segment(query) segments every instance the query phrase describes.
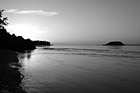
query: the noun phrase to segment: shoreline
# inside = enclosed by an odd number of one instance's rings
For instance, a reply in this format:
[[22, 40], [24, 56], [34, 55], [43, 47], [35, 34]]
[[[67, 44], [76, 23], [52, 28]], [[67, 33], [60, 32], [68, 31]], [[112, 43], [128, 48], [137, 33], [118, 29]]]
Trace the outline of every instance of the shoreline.
[[19, 70], [21, 68], [21, 64], [19, 62], [17, 55], [18, 54], [14, 51], [4, 49], [0, 49], [0, 74], [1, 78], [0, 83], [1, 90], [0, 91], [2, 93], [26, 93], [22, 88], [21, 84], [22, 84], [23, 75], [22, 74]]

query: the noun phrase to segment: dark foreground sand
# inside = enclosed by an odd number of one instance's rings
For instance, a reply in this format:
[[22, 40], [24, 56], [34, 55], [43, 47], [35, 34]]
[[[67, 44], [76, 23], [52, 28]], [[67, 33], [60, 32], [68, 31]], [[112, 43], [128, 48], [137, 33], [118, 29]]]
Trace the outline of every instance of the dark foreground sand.
[[13, 51], [2, 49], [0, 49], [0, 93], [27, 93], [22, 89], [21, 85], [23, 77], [23, 75], [21, 74], [19, 70], [21, 66], [19, 62], [17, 57], [17, 53]]

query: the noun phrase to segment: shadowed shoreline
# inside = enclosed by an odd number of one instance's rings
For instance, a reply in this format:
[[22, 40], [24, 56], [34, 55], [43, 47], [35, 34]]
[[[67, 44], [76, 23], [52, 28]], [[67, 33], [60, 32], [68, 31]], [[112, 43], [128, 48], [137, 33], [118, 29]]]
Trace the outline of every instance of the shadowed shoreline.
[[21, 66], [21, 64], [20, 64], [18, 59], [17, 54], [16, 52], [10, 50], [0, 49], [0, 80], [1, 78], [0, 83], [0, 93], [26, 93], [22, 88], [22, 80], [24, 77], [19, 70], [20, 70]]
[[42, 41], [36, 40], [38, 41], [33, 41], [29, 39], [25, 39], [21, 36], [17, 36], [14, 34], [11, 35], [6, 29], [5, 26], [8, 25], [8, 21], [7, 23], [8, 18], [7, 17], [3, 17], [3, 9], [0, 9], [0, 93], [27, 93], [23, 90], [22, 85], [22, 80], [24, 77], [20, 71], [20, 69], [22, 66], [20, 62], [19, 61], [18, 52], [23, 53], [28, 53], [28, 56], [26, 57], [30, 58], [31, 54], [30, 56], [31, 49], [32, 50], [36, 49], [36, 46], [43, 45], [51, 45], [50, 42], [46, 41]]

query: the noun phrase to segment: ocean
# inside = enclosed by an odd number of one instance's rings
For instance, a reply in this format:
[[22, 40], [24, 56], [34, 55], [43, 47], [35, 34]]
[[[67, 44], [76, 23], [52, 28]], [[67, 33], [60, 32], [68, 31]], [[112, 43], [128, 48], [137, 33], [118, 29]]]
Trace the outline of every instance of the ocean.
[[28, 93], [140, 93], [140, 46], [104, 46], [100, 45], [80, 46], [61, 46], [53, 45], [55, 46], [47, 47], [39, 47], [35, 50], [30, 52], [25, 53], [21, 53], [17, 56], [22, 64], [22, 68], [20, 70], [23, 75], [24, 75], [24, 79], [22, 81], [22, 85], [24, 90]]

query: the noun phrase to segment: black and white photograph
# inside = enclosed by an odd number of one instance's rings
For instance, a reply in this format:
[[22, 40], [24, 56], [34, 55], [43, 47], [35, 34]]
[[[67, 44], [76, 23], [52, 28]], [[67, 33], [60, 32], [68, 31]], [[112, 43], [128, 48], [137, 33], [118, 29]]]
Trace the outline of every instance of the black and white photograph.
[[140, 93], [140, 0], [0, 0], [0, 93]]

